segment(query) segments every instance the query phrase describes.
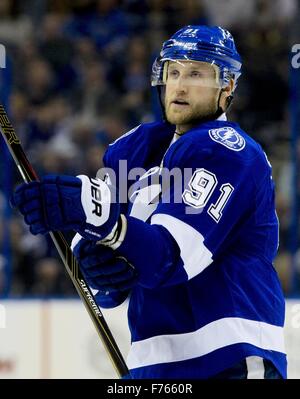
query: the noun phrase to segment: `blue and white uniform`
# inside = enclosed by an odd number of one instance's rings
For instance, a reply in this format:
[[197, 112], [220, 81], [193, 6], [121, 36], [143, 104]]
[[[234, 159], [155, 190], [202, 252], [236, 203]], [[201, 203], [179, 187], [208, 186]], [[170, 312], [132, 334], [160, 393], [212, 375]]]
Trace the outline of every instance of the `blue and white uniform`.
[[[193, 128], [172, 143], [175, 127], [164, 122], [145, 124], [139, 126], [110, 145], [104, 157], [105, 166], [111, 168], [118, 174], [119, 160], [128, 160], [128, 170], [138, 167], [152, 171], [139, 180], [126, 182], [130, 184], [135, 183], [133, 201], [122, 205], [122, 211], [127, 217], [127, 231], [124, 241], [117, 251], [136, 267], [139, 274], [139, 283], [130, 294], [128, 317], [132, 340], [132, 345], [127, 361], [133, 378], [208, 378], [230, 367], [244, 358], [257, 356], [271, 361], [283, 378], [286, 378], [286, 359], [283, 336], [284, 314], [284, 299], [278, 276], [272, 265], [278, 246], [278, 223], [274, 203], [274, 184], [271, 173], [271, 167], [262, 148], [235, 123], [224, 120], [216, 120], [203, 123]], [[170, 170], [177, 168], [180, 172], [168, 185], [164, 185], [160, 165]], [[145, 191], [149, 194], [147, 202], [140, 200], [139, 193], [145, 198]], [[158, 180], [152, 179], [155, 173], [159, 174]]]

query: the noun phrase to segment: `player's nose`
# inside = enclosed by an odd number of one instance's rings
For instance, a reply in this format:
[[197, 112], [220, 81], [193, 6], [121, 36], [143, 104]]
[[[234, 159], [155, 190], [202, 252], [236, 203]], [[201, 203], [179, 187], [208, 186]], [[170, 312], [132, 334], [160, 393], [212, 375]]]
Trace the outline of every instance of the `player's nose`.
[[175, 86], [176, 84], [175, 89], [176, 93], [179, 94], [187, 91], [187, 87], [186, 80], [184, 77], [179, 77], [176, 81]]

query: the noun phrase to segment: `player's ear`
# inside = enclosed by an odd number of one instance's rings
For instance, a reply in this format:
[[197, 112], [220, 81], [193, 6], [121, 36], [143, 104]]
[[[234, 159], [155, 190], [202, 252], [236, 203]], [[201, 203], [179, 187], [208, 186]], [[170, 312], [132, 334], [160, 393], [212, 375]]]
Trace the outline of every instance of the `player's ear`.
[[232, 79], [230, 79], [229, 83], [226, 87], [222, 89], [225, 94], [225, 98], [226, 97], [232, 96], [231, 95], [233, 91], [234, 85], [234, 80]]
[[232, 79], [230, 79], [229, 84], [224, 88], [222, 88], [222, 91], [220, 100], [220, 104], [221, 108], [225, 111], [228, 109], [233, 98], [232, 94], [234, 86], [234, 80]]

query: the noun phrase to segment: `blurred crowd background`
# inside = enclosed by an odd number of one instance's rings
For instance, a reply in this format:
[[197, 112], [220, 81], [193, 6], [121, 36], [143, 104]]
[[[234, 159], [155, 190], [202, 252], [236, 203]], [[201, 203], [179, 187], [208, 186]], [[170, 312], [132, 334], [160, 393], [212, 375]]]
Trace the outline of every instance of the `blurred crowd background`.
[[[102, 164], [102, 156], [108, 144], [137, 124], [153, 120], [159, 116], [156, 95], [150, 85], [151, 65], [164, 40], [184, 25], [191, 24], [221, 25], [231, 31], [243, 60], [243, 71], [229, 117], [238, 123], [263, 146], [272, 164], [277, 196], [277, 210], [280, 222], [280, 248], [275, 263], [286, 295], [300, 294], [300, 266], [291, 247], [296, 231], [291, 228], [295, 213], [292, 206], [295, 193], [293, 186], [293, 170], [291, 137], [292, 133], [290, 100], [291, 84], [290, 58], [292, 44], [300, 43], [299, 24], [300, 6], [297, 0], [70, 0], [0, 0], [0, 43], [5, 46], [10, 74], [6, 73], [11, 83], [7, 103], [12, 122], [28, 157], [39, 174], [51, 173], [95, 175]], [[34, 296], [69, 296], [75, 293], [52, 244], [47, 238], [31, 235], [18, 214], [9, 207], [7, 201], [7, 175], [13, 186], [22, 181], [13, 163], [9, 164], [4, 156], [4, 147], [1, 139], [0, 172], [0, 295], [13, 297]]]

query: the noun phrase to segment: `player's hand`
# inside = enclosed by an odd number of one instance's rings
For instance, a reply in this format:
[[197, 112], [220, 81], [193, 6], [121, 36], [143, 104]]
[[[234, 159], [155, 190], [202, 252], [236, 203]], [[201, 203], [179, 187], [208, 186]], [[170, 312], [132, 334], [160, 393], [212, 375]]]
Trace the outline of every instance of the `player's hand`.
[[89, 179], [87, 176], [81, 175], [77, 177], [58, 175], [47, 175], [39, 182], [33, 182], [18, 186], [12, 198], [12, 205], [18, 207], [30, 229], [32, 234], [45, 234], [51, 231], [55, 231], [74, 230], [80, 233], [85, 238], [97, 241], [106, 237], [117, 224], [119, 217], [119, 204], [114, 197], [113, 188], [100, 179]]
[[137, 284], [137, 272], [133, 266], [127, 262], [125, 258], [116, 256], [115, 252], [111, 248], [97, 244], [93, 241], [81, 239], [76, 243], [78, 236], [77, 234], [72, 241], [73, 252], [79, 264], [81, 271], [90, 287], [97, 290], [96, 298], [101, 307], [109, 307], [116, 306], [124, 301], [128, 295], [129, 291]]

